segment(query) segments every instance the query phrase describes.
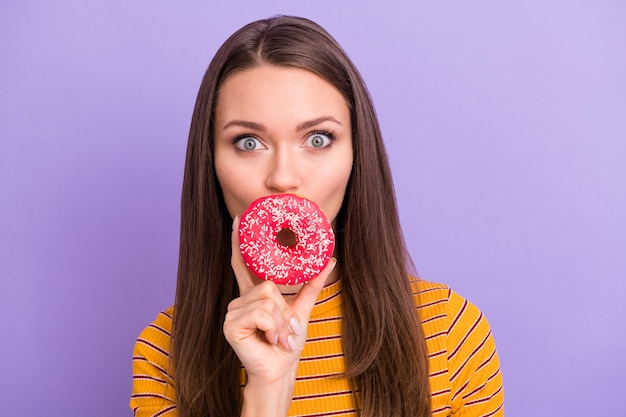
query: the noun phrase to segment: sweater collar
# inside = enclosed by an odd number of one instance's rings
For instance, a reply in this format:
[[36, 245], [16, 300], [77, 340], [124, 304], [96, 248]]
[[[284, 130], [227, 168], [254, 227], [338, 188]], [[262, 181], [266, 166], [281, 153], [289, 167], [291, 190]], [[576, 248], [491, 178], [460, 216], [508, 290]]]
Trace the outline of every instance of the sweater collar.
[[324, 315], [328, 311], [338, 308], [342, 303], [342, 278], [324, 287], [320, 293], [311, 314], [311, 318], [315, 318]]

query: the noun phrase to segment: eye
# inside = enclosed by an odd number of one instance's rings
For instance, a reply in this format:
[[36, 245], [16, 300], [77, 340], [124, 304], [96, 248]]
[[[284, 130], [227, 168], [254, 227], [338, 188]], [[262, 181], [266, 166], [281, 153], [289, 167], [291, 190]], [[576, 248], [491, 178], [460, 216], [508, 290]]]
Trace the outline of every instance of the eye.
[[331, 143], [333, 138], [331, 134], [327, 133], [314, 133], [307, 138], [305, 142], [307, 146], [313, 147], [318, 149], [328, 147]]
[[245, 151], [252, 151], [261, 148], [262, 146], [261, 142], [256, 138], [249, 136], [239, 138], [235, 140], [235, 146], [239, 149]]

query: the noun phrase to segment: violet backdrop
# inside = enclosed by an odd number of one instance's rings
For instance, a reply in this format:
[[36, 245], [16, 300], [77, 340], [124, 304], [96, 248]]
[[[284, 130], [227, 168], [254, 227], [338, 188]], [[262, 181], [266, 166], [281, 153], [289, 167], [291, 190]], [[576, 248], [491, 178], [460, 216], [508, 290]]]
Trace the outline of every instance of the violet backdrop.
[[623, 401], [626, 348], [626, 3], [617, 0], [504, 2], [491, 0], [469, 2], [333, 1], [298, 2], [120, 1], [1, 1], [0, 6], [0, 304], [0, 417], [129, 415], [132, 346], [140, 330], [173, 301], [176, 275], [180, 190], [188, 126], [197, 89], [211, 56], [230, 33], [249, 21], [280, 13], [303, 15], [321, 23], [339, 40], [362, 72], [374, 98], [389, 151], [405, 235], [421, 277], [448, 284], [478, 305], [489, 318], [498, 347], [505, 381], [506, 416], [626, 416]]

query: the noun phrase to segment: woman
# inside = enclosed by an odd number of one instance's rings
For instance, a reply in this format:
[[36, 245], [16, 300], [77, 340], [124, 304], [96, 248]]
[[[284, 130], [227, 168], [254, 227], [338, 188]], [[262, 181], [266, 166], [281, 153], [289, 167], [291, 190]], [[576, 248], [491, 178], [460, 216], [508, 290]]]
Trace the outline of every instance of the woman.
[[[374, 109], [362, 78], [338, 44], [317, 24], [301, 18], [283, 16], [251, 23], [232, 35], [216, 53], [201, 84], [191, 124], [183, 186], [180, 256], [175, 307], [166, 310], [138, 337], [133, 360], [134, 386], [130, 404], [136, 416], [179, 416], [183, 417], [256, 415], [277, 416], [295, 415], [428, 416], [472, 416], [503, 415], [503, 393], [497, 354], [488, 324], [478, 309], [443, 285], [424, 282], [408, 275], [410, 261], [402, 238], [389, 166]], [[256, 197], [278, 193], [300, 194], [317, 202], [332, 221], [337, 243], [333, 259], [318, 277], [300, 287], [283, 287], [254, 278], [241, 259], [237, 238], [238, 216]]]

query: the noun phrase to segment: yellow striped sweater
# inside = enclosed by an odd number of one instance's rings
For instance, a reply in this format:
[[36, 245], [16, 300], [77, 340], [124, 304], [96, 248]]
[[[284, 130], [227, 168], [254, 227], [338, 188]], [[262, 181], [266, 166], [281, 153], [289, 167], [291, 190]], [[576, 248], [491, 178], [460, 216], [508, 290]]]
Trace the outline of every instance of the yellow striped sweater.
[[[495, 345], [488, 322], [476, 307], [444, 285], [420, 281], [413, 284], [414, 297], [427, 341], [430, 361], [430, 383], [432, 395], [433, 417], [451, 416], [472, 417], [504, 416], [502, 379]], [[323, 289], [313, 310], [306, 342], [297, 372], [294, 395], [288, 416], [356, 416], [354, 397], [347, 379], [335, 377], [345, 371], [341, 342], [342, 301], [341, 280]], [[135, 345], [133, 360], [133, 389], [130, 406], [136, 417], [176, 417], [175, 390], [167, 373], [173, 307], [170, 307], [141, 333]]]

